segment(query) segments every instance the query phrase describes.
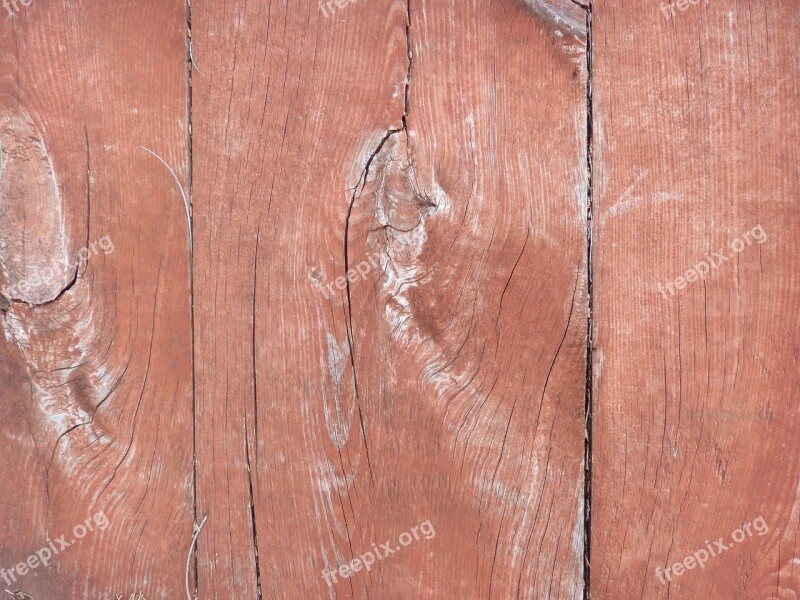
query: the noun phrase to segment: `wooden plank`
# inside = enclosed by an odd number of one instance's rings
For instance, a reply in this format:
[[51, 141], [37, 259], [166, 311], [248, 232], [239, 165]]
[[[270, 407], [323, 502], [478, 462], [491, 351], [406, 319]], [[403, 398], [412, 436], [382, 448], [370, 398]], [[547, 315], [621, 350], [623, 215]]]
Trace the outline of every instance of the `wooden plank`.
[[[583, 478], [586, 321], [586, 95], [583, 43], [569, 27], [575, 8], [557, 18], [509, 0], [486, 6], [386, 1], [323, 6], [260, 2], [199, 3], [191, 16], [196, 62], [205, 75], [193, 78], [194, 255], [197, 383], [197, 511], [210, 515], [198, 546], [199, 597], [253, 597], [260, 585], [263, 597], [455, 598], [462, 597], [580, 598], [583, 592]], [[416, 525], [419, 539], [349, 577], [324, 575], [387, 542], [396, 547]]]
[[[147, 598], [179, 598], [184, 592], [185, 557], [192, 534], [191, 460], [192, 438], [190, 304], [186, 217], [180, 193], [168, 169], [139, 146], [151, 147], [186, 180], [187, 135], [185, 39], [186, 27], [184, 3], [120, 0], [112, 4], [57, 1], [10, 5], [0, 20], [0, 135], [4, 161], [0, 184], [0, 285], [3, 337], [0, 346], [1, 481], [5, 490], [0, 505], [0, 588], [17, 598], [114, 598], [142, 591]], [[50, 547], [56, 551], [45, 567], [46, 554], [11, 572], [36, 552]]]
[[[795, 403], [800, 382], [798, 375], [800, 292], [796, 263], [800, 217], [798, 206], [798, 60], [794, 45], [800, 26], [796, 4], [783, 0], [766, 4], [733, 2], [677, 3], [663, 9], [598, 0], [593, 11], [594, 189], [596, 220], [594, 226], [594, 382], [591, 589], [596, 598], [794, 598], [800, 586], [796, 541], [800, 518], [800, 460]], [[676, 570], [673, 565], [704, 549], [708, 556], [702, 569], [703, 553]], [[731, 545], [738, 529], [749, 523], [752, 534]], [[730, 548], [713, 557], [717, 539]]]

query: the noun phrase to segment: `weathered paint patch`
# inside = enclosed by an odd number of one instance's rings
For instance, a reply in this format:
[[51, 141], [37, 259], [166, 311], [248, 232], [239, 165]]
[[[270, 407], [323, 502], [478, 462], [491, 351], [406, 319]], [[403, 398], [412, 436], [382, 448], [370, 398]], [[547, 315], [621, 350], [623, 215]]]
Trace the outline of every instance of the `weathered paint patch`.
[[568, 34], [580, 40], [585, 40], [587, 32], [585, 10], [584, 8], [571, 0], [525, 0], [528, 5], [544, 22], [557, 31], [563, 34]]
[[[351, 426], [354, 416], [356, 405], [352, 404], [346, 412], [343, 406], [342, 400], [344, 392], [343, 388], [344, 374], [349, 360], [348, 356], [332, 334], [328, 332], [326, 336], [327, 340], [327, 356], [323, 363], [323, 373], [325, 373], [322, 388], [325, 426], [329, 437], [334, 446], [338, 450], [344, 447], [349, 439]], [[330, 375], [330, 385], [326, 382]]]

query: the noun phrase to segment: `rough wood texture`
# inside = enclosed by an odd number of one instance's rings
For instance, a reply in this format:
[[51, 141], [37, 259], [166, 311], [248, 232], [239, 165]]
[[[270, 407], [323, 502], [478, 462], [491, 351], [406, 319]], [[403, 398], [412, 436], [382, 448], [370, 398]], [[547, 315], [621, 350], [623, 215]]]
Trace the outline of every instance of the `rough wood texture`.
[[[679, 10], [668, 21], [656, 5], [645, 7], [598, 0], [593, 13], [594, 181], [594, 305], [595, 317], [591, 587], [595, 598], [796, 598], [800, 587], [796, 540], [800, 519], [800, 456], [797, 433], [800, 290], [797, 267], [800, 214], [796, 200], [798, 184], [798, 62], [795, 44], [800, 28], [796, 4], [788, 1], [754, 4], [711, 1]], [[704, 564], [660, 582], [654, 570], [671, 566], [722, 537], [727, 547], [736, 529], [762, 516], [770, 532], [755, 534]], [[681, 283], [674, 296], [663, 286], [715, 251], [728, 247], [760, 224], [768, 239], [752, 243], [698, 281]]]
[[[0, 135], [4, 162], [0, 185], [0, 293], [2, 297], [0, 360], [0, 406], [3, 497], [0, 506], [0, 566], [7, 571], [64, 534], [70, 547], [29, 573], [0, 581], [0, 590], [21, 591], [36, 599], [111, 598], [145, 590], [148, 598], [178, 598], [183, 591], [184, 558], [191, 536], [191, 355], [186, 221], [180, 195], [168, 170], [138, 146], [153, 147], [181, 172], [187, 167], [185, 63], [174, 58], [185, 55], [185, 20], [183, 3], [118, 1], [113, 3], [38, 2], [0, 20]], [[74, 528], [102, 511], [109, 524], [76, 540]]]
[[[253, 597], [258, 584], [268, 598], [355, 597], [359, 598], [552, 597], [580, 598], [583, 590], [583, 491], [585, 343], [586, 92], [582, 41], [569, 38], [514, 0], [483, 7], [426, 2], [354, 3], [326, 17], [313, 5], [253, 3], [203, 3], [193, 9], [194, 58], [206, 76], [193, 79], [196, 360], [204, 366], [197, 373], [197, 514], [209, 513], [198, 551], [199, 597]], [[348, 579], [327, 582], [321, 575], [428, 520], [436, 537], [420, 540]], [[342, 289], [324, 287], [360, 266], [364, 272]]]
[[[789, 0], [757, 5], [716, 0], [630, 6], [599, 0], [591, 10], [576, 0], [496, 0], [487, 4], [430, 0], [331, 0], [307, 3], [260, 0], [130, 1], [12, 0], [0, 12], [0, 451], [0, 593], [14, 600], [169, 600], [185, 598], [184, 577], [198, 599], [362, 599], [583, 598], [588, 580], [592, 598], [796, 599], [800, 594], [800, 457], [792, 402], [800, 390], [800, 281], [798, 277], [798, 60], [793, 46], [800, 20]], [[23, 564], [63, 535], [69, 546], [37, 566]], [[208, 516], [195, 548], [192, 525]]]

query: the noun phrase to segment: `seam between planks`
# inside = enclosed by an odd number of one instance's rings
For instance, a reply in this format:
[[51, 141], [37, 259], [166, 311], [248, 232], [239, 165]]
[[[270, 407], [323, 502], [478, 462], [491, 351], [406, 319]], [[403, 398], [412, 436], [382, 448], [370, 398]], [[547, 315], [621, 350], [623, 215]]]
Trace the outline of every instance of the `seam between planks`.
[[580, 4], [586, 11], [586, 64], [587, 70], [586, 99], [587, 122], [586, 127], [587, 143], [586, 147], [587, 175], [587, 284], [588, 305], [587, 328], [586, 371], [585, 404], [585, 447], [584, 516], [584, 600], [590, 600], [591, 556], [592, 440], [593, 380], [593, 265], [592, 261], [593, 225], [593, 110], [592, 87], [592, 5], [590, 1], [587, 5]]
[[[197, 434], [196, 405], [196, 371], [194, 291], [193, 235], [189, 237], [189, 273], [191, 358], [192, 384], [191, 388], [192, 406], [192, 498], [193, 512], [192, 516], [193, 534], [199, 538], [197, 504], [196, 438]], [[192, 21], [191, 0], [186, 0], [185, 10], [186, 24], [187, 100], [188, 141], [187, 145], [188, 163], [189, 226], [191, 232], [193, 228], [193, 133], [192, 127], [193, 107], [193, 94], [192, 81], [194, 65], [192, 49]], [[194, 575], [195, 599], [199, 588], [197, 546], [199, 540], [195, 538], [193, 567]]]

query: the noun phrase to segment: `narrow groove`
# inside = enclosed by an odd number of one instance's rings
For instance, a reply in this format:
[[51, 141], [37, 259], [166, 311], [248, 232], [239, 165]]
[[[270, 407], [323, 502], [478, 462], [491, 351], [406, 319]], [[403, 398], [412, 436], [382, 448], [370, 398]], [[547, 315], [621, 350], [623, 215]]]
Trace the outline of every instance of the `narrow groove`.
[[[191, 363], [192, 375], [192, 488], [193, 510], [193, 530], [196, 526], [198, 516], [197, 497], [196, 436], [197, 430], [196, 396], [195, 347], [194, 277], [193, 242], [193, 212], [192, 208], [193, 198], [193, 133], [192, 129], [193, 105], [193, 96], [192, 19], [191, 0], [186, 1], [186, 15], [187, 35], [186, 39], [187, 85], [187, 99], [188, 141], [187, 145], [188, 161], [189, 227], [189, 278], [190, 312]], [[199, 588], [199, 572], [197, 546], [195, 548], [193, 569], [194, 573], [195, 599]]]
[[587, 288], [588, 300], [585, 403], [585, 451], [584, 496], [584, 600], [590, 600], [591, 554], [591, 513], [592, 485], [592, 421], [593, 399], [593, 252], [593, 127], [592, 68], [592, 7], [590, 3], [586, 8], [586, 44], [587, 90], [586, 102], [587, 118], [587, 144], [586, 148], [587, 172]]
[[410, 101], [410, 85], [412, 72], [413, 56], [411, 44], [411, 0], [407, 0], [407, 18], [406, 31], [407, 53], [408, 65], [405, 85], [404, 106], [404, 113], [402, 118], [403, 130], [407, 132], [407, 118], [409, 113]]

